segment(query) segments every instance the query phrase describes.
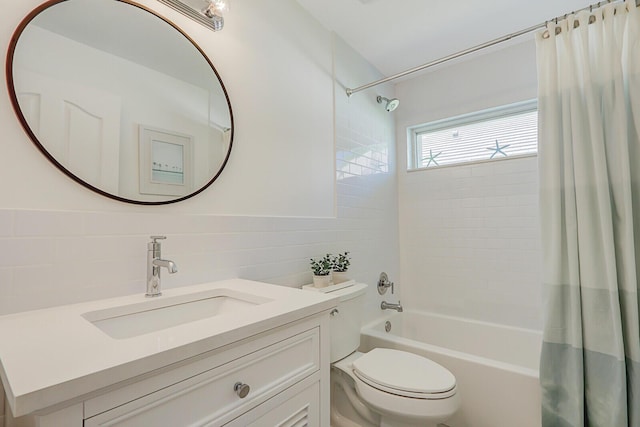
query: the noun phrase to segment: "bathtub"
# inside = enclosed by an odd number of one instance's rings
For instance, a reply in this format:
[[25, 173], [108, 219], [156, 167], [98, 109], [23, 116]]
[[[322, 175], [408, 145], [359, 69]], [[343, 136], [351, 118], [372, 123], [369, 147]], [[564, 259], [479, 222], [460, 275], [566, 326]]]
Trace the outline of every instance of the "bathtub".
[[[425, 312], [408, 310], [403, 313], [394, 314], [361, 328], [361, 351], [367, 351], [379, 347], [399, 349], [424, 356], [446, 367], [455, 375], [462, 402], [461, 408], [446, 424], [452, 427], [541, 427], [539, 374], [538, 367], [542, 336], [539, 331], [511, 327]], [[389, 332], [384, 331], [386, 322], [390, 323], [391, 328]]]

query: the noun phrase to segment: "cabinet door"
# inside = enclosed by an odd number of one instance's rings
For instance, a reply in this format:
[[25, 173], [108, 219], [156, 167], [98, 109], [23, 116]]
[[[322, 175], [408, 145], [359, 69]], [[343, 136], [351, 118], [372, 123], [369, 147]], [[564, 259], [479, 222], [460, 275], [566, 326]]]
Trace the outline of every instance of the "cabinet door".
[[[224, 427], [319, 427], [320, 423], [320, 381], [316, 381], [310, 384], [300, 384], [289, 389], [235, 420], [225, 425]], [[300, 390], [301, 386], [306, 388]]]
[[[85, 420], [85, 427], [112, 426], [124, 427], [157, 426], [220, 426], [260, 404], [309, 376], [319, 371], [319, 334], [316, 328], [280, 342], [143, 397]], [[233, 388], [236, 383], [246, 383], [251, 387], [247, 396], [239, 397]]]

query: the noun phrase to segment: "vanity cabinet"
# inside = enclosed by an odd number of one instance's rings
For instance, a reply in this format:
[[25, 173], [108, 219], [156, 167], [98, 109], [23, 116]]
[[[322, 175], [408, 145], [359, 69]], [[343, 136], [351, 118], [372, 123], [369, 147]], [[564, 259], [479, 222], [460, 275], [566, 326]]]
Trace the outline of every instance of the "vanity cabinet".
[[38, 427], [82, 427], [115, 426], [128, 427], [165, 426], [169, 427], [190, 426], [268, 427], [279, 426], [329, 426], [329, 392], [328, 315], [324, 312], [253, 336], [137, 377], [67, 407], [44, 415], [18, 418], [9, 423], [9, 427], [33, 426]]

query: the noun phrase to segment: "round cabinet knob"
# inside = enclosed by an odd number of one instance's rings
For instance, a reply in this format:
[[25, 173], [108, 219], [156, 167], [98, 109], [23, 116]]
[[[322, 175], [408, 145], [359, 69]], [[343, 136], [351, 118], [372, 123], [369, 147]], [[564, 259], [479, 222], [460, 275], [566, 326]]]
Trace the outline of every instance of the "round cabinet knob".
[[332, 317], [334, 317], [339, 314], [339, 310], [336, 308], [335, 308], [331, 310], [330, 315]]
[[250, 386], [241, 382], [237, 382], [234, 386], [234, 390], [236, 393], [240, 398], [244, 398], [249, 394], [250, 390]]

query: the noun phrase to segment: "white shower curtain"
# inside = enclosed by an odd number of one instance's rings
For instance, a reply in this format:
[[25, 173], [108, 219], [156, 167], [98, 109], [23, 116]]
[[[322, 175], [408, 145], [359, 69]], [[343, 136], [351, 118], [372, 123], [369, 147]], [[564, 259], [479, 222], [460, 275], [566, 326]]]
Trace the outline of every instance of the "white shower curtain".
[[[632, 0], [585, 12], [548, 26], [547, 31], [537, 34], [539, 94], [539, 157], [543, 268], [542, 275], [545, 294], [545, 323], [540, 375], [543, 427], [588, 426], [607, 427], [640, 426], [640, 341], [638, 288], [640, 253], [640, 14]], [[556, 26], [562, 31], [556, 35]]]

